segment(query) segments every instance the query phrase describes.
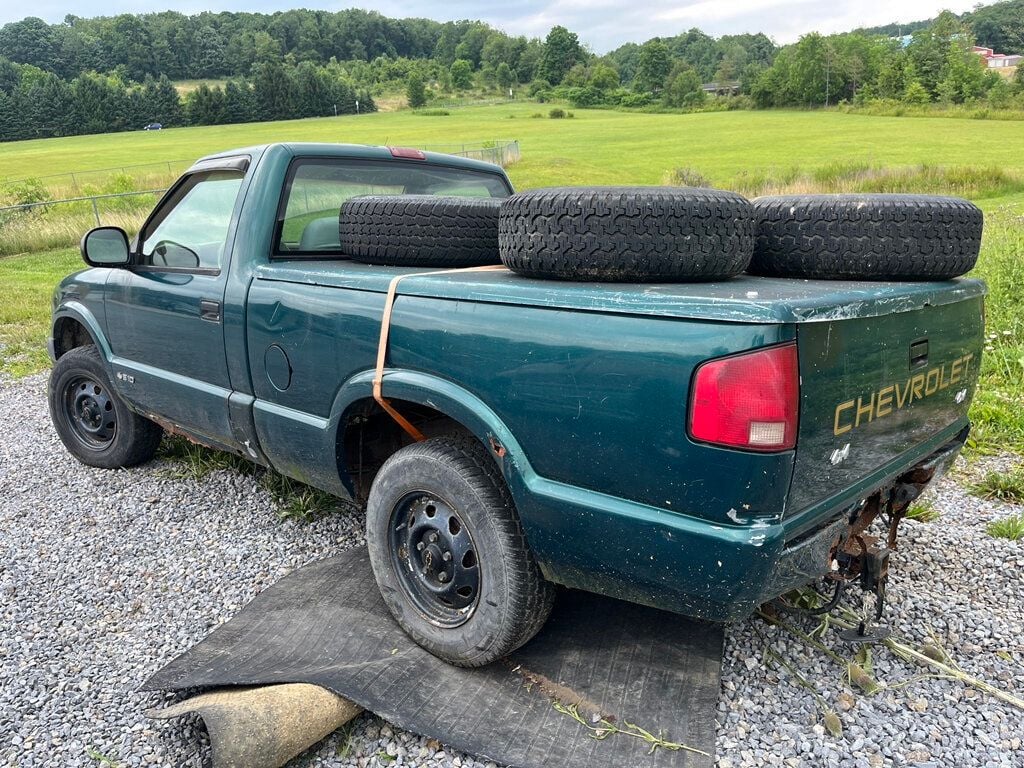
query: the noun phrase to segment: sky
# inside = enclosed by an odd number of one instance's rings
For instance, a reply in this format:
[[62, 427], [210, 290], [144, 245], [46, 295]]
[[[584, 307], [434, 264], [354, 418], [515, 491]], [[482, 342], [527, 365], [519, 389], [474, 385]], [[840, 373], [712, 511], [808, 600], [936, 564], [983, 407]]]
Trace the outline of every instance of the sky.
[[205, 10], [270, 12], [297, 7], [337, 10], [359, 6], [392, 17], [423, 17], [437, 20], [480, 19], [511, 34], [543, 37], [552, 26], [560, 24], [579, 34], [581, 41], [600, 55], [628, 41], [641, 42], [655, 36], [670, 36], [696, 26], [712, 36], [762, 31], [780, 43], [790, 43], [809, 31], [830, 33], [895, 22], [909, 22], [933, 17], [944, 8], [960, 13], [973, 7], [978, 0], [903, 0], [897, 3], [887, 0], [665, 0], [650, 0], [640, 3], [620, 0], [509, 0], [488, 3], [469, 0], [352, 0], [336, 2], [329, 0], [38, 0], [26, 6], [6, 0], [0, 4], [0, 25], [32, 14], [55, 24], [71, 13], [82, 17], [175, 10], [190, 14]]

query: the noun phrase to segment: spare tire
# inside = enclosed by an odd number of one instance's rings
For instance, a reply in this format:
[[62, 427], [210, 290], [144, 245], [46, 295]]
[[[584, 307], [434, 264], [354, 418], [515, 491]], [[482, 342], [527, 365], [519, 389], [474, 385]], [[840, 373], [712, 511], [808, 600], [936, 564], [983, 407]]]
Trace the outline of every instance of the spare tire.
[[748, 200], [735, 193], [709, 189], [670, 187], [582, 187], [541, 189], [513, 195], [502, 204], [499, 228], [499, 246], [502, 263], [516, 272], [533, 277], [570, 280], [643, 282], [666, 281], [708, 281], [735, 276], [746, 268], [752, 255], [754, 230], [753, 208]]
[[754, 255], [749, 271], [760, 275], [809, 278], [883, 280], [945, 280], [961, 275], [973, 268], [979, 253], [983, 222], [983, 212], [967, 200], [947, 197], [890, 194], [848, 194], [761, 197], [753, 201], [757, 219], [757, 236]]
[[357, 261], [373, 264], [401, 266], [443, 267], [466, 267], [501, 263], [498, 256], [498, 217], [501, 200], [493, 198], [468, 198], [420, 195], [357, 196], [342, 204], [339, 220], [339, 232], [342, 251]]

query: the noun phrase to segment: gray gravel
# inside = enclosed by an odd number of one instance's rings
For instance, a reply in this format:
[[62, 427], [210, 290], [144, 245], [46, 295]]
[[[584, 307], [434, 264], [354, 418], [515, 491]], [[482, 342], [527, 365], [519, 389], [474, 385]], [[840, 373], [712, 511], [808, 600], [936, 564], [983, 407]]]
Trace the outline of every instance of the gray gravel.
[[[8, 416], [0, 450], [0, 761], [8, 766], [57, 766], [144, 765], [199, 766], [209, 759], [209, 746], [198, 720], [149, 721], [140, 713], [166, 697], [134, 692], [147, 676], [221, 624], [260, 591], [294, 568], [360, 542], [361, 528], [357, 515], [341, 515], [308, 524], [278, 522], [271, 500], [252, 477], [224, 471], [197, 481], [168, 479], [159, 462], [133, 471], [100, 471], [80, 466], [65, 452], [50, 427], [45, 406], [45, 377], [0, 382], [0, 410]], [[841, 667], [782, 631], [753, 618], [728, 629], [718, 719], [718, 766], [1024, 766], [1024, 713], [951, 680], [919, 679], [868, 698], [846, 686]], [[906, 523], [890, 586], [889, 619], [897, 633], [916, 643], [934, 638], [968, 671], [1020, 697], [1024, 689], [1024, 543], [990, 539], [983, 531], [988, 520], [1021, 510], [977, 500], [946, 480], [933, 496], [941, 522]], [[299, 760], [299, 764], [322, 766], [481, 766], [479, 762], [365, 715]], [[842, 719], [843, 736], [836, 738], [825, 730], [817, 700], [780, 665], [761, 661], [768, 646], [798, 669]], [[878, 679], [892, 686], [923, 671], [876, 649], [873, 668]], [[853, 653], [829, 632], [824, 641], [848, 658]]]

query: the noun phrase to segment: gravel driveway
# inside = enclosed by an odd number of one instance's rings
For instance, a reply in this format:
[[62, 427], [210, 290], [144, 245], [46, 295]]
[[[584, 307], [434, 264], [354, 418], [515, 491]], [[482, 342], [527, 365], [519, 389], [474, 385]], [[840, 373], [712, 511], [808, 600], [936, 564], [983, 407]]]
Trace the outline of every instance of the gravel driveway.
[[[153, 722], [140, 713], [163, 697], [134, 692], [147, 676], [223, 622], [261, 590], [296, 567], [359, 542], [362, 528], [357, 516], [338, 516], [308, 524], [278, 522], [270, 499], [253, 478], [224, 470], [197, 481], [168, 479], [159, 462], [133, 471], [97, 471], [77, 464], [61, 447], [46, 416], [44, 376], [0, 383], [0, 408], [7, 416], [0, 454], [0, 762], [10, 766], [201, 766], [210, 752], [199, 721]], [[781, 630], [752, 619], [729, 628], [718, 712], [719, 766], [1024, 766], [1024, 713], [954, 681], [919, 678], [868, 697], [853, 692], [840, 665]], [[896, 633], [917, 644], [933, 636], [966, 670], [1019, 697], [1024, 695], [1024, 543], [990, 539], [984, 532], [985, 523], [1014, 509], [977, 500], [947, 480], [934, 496], [940, 522], [905, 524], [891, 582], [889, 619]], [[478, 766], [477, 762], [366, 715], [298, 761], [301, 765], [360, 766], [375, 765]], [[817, 700], [780, 663], [762, 660], [768, 647], [802, 673], [843, 721], [841, 737], [826, 732]], [[877, 679], [892, 686], [925, 671], [876, 648], [873, 667]], [[825, 642], [847, 658], [854, 652], [829, 633]]]

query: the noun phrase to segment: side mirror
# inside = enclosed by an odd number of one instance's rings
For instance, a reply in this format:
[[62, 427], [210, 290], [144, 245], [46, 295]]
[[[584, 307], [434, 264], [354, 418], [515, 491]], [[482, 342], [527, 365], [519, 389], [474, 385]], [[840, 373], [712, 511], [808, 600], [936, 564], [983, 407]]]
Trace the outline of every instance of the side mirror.
[[130, 259], [130, 252], [128, 236], [123, 229], [116, 227], [99, 227], [91, 230], [84, 236], [81, 242], [81, 251], [83, 259], [88, 265], [96, 267], [115, 267], [127, 265]]

